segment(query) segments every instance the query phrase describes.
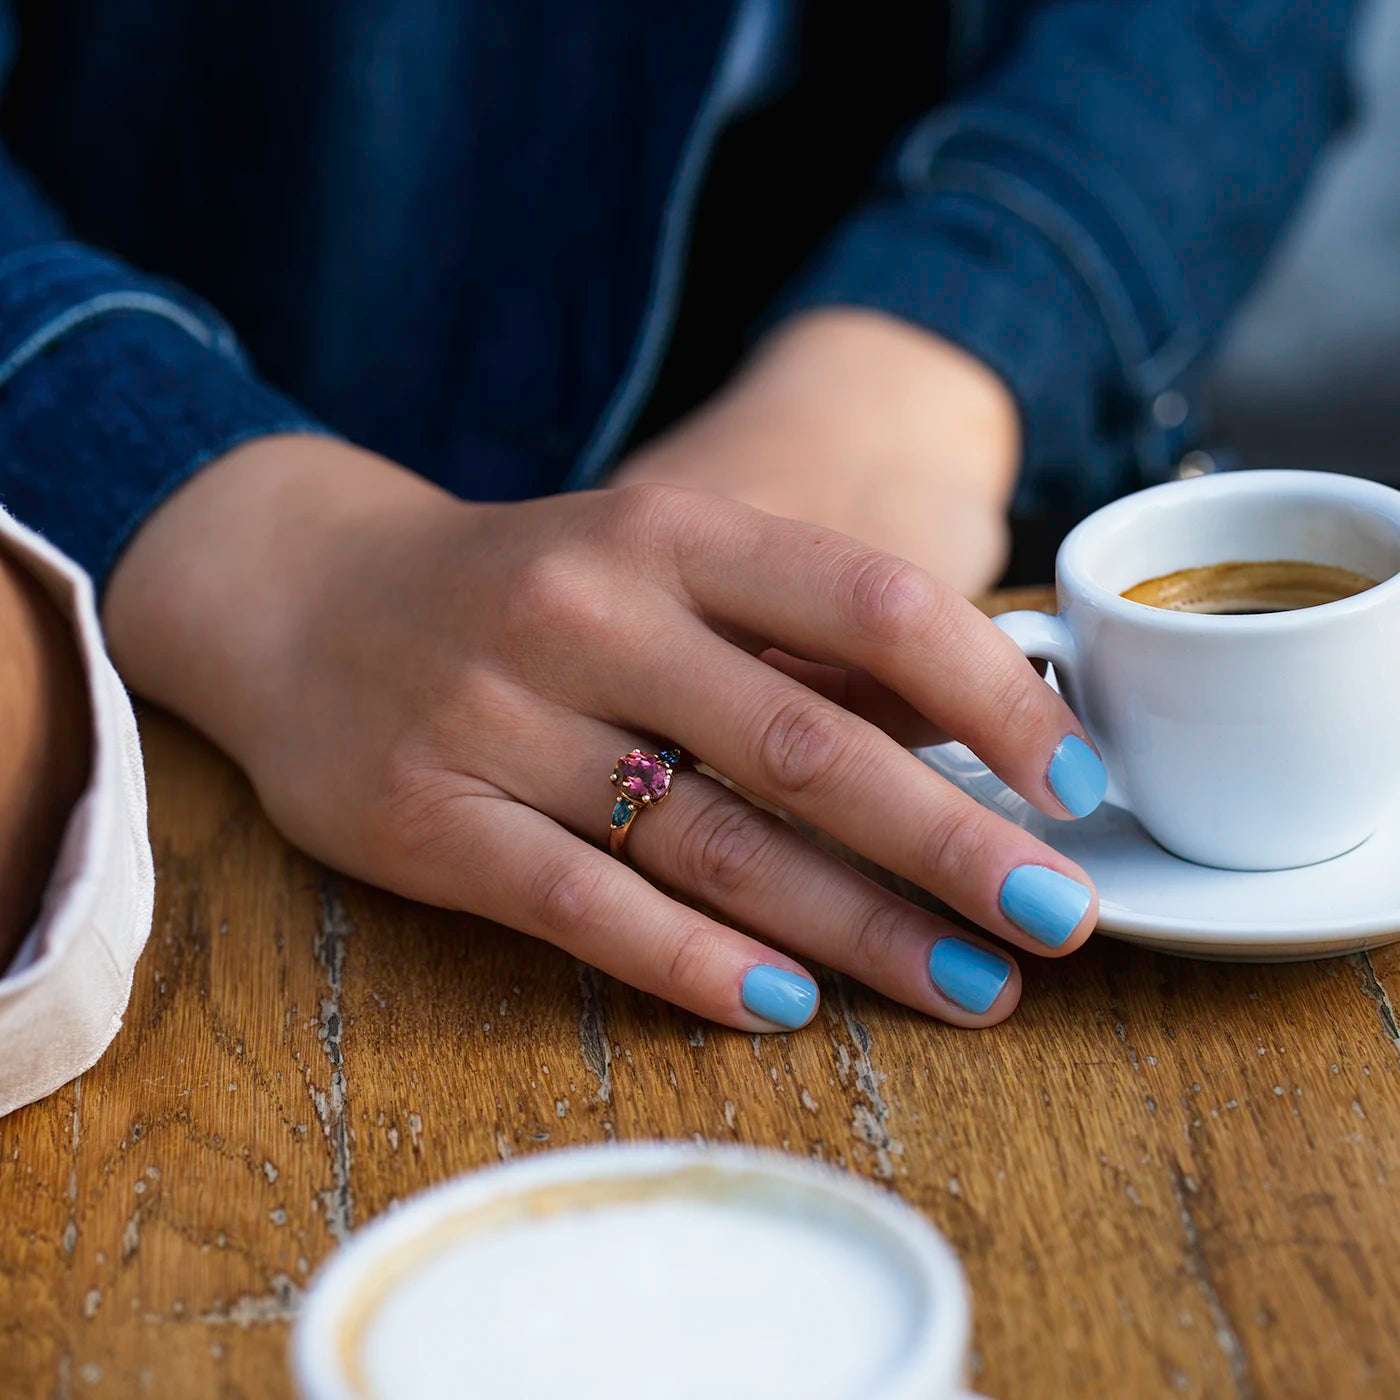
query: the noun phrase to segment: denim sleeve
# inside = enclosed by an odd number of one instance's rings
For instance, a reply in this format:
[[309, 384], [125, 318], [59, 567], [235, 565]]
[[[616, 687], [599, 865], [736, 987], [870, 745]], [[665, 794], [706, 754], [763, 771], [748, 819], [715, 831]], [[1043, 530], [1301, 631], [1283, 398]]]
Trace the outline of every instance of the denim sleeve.
[[947, 105], [922, 121], [894, 155], [883, 189], [844, 223], [784, 297], [781, 312], [842, 303], [882, 310], [920, 324], [973, 352], [1001, 376], [1019, 403], [1025, 447], [1018, 509], [1082, 509], [1165, 476], [1198, 431], [1202, 357], [1260, 269], [1322, 146], [1346, 116], [1345, 43], [1352, 0], [1063, 0], [1030, 5], [1013, 42]]
[[[100, 591], [122, 549], [148, 514], [200, 466], [244, 440], [278, 431], [321, 431], [309, 416], [252, 376], [226, 326], [196, 299], [79, 244], [48, 240], [0, 256], [0, 496], [8, 509], [88, 570]], [[0, 174], [0, 203], [7, 196]]]
[[[23, 171], [0, 150], [0, 500], [20, 521], [41, 533], [87, 570], [100, 591], [123, 548], [144, 519], [198, 467], [246, 439], [282, 431], [323, 431], [303, 410], [256, 380], [228, 328], [211, 309], [189, 294], [71, 240], [62, 218]], [[15, 33], [11, 6], [0, 3], [0, 85], [13, 52]]]

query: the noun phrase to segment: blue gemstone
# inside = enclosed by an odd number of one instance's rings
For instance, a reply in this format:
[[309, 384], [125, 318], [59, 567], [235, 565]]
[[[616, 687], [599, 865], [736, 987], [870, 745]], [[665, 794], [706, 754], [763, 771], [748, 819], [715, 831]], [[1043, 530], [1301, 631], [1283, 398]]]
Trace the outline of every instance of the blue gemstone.
[[619, 798], [612, 809], [611, 820], [611, 826], [617, 828], [626, 825], [634, 809], [634, 804], [623, 798]]
[[677, 748], [669, 748], [661, 750], [658, 756], [659, 760], [669, 767], [674, 767], [679, 764], [681, 757], [681, 751]]

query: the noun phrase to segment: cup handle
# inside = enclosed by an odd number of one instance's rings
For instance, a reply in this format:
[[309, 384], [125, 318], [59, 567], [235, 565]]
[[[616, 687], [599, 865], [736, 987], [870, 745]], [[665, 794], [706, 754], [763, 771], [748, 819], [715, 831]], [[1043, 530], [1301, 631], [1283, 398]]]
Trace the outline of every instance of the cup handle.
[[[1076, 675], [1078, 656], [1072, 633], [1060, 615], [1033, 611], [1015, 611], [996, 616], [992, 620], [1029, 659], [1046, 661], [1055, 666], [1061, 697], [1078, 713]], [[1110, 772], [1105, 800], [1117, 806], [1128, 806], [1126, 796], [1117, 786]]]
[[996, 616], [992, 620], [1019, 648], [1028, 658], [1048, 661], [1063, 673], [1073, 673], [1075, 652], [1073, 640], [1068, 628], [1059, 615], [1033, 611], [1014, 611]]

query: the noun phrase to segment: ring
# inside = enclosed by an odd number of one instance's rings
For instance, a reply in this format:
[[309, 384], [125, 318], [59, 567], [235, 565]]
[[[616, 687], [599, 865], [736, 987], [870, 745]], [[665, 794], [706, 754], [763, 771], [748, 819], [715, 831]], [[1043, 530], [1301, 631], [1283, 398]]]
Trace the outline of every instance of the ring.
[[637, 813], [644, 807], [655, 807], [669, 794], [673, 775], [682, 762], [682, 750], [671, 745], [653, 754], [636, 748], [617, 759], [609, 779], [617, 791], [610, 817], [609, 848], [614, 856], [622, 857], [627, 837]]

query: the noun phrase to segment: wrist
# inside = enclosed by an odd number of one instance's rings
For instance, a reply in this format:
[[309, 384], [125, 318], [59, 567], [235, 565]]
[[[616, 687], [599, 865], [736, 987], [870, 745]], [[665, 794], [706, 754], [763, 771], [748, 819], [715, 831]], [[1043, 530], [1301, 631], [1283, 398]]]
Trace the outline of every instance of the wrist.
[[347, 570], [411, 515], [460, 507], [460, 503], [405, 469], [336, 439], [298, 434], [260, 438], [241, 445], [202, 469], [151, 515], [120, 559], [107, 589], [102, 611], [110, 652], [128, 686], [196, 724], [246, 766], [296, 691], [310, 632], [337, 602]]

